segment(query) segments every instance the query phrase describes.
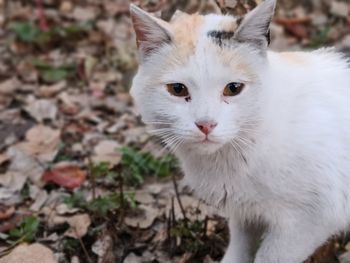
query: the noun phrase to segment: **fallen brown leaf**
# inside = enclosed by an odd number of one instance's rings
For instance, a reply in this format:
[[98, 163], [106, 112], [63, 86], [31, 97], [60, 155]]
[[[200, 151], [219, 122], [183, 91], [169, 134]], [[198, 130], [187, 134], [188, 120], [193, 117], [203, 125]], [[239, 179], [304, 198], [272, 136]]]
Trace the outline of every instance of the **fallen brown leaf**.
[[49, 225], [49, 227], [54, 227], [54, 226], [66, 223], [69, 224], [70, 228], [63, 235], [78, 239], [81, 238], [86, 235], [86, 234], [91, 223], [91, 220], [88, 214], [79, 214], [71, 216], [58, 216], [52, 213], [48, 221]]
[[140, 209], [138, 214], [136, 215], [129, 215], [125, 217], [125, 223], [130, 226], [133, 227], [139, 227], [137, 228], [145, 229], [151, 226], [156, 218], [160, 215], [160, 210], [156, 209], [151, 206], [139, 205], [138, 208]]
[[112, 167], [119, 164], [121, 160], [121, 153], [117, 151], [121, 146], [117, 142], [110, 140], [104, 140], [100, 142], [95, 146], [94, 151], [95, 155], [92, 156], [92, 158], [93, 162], [97, 163], [102, 162], [108, 162], [110, 165]]
[[45, 182], [52, 182], [71, 190], [80, 187], [83, 182], [85, 181], [86, 177], [86, 172], [80, 169], [77, 165], [70, 165], [62, 166], [57, 166], [50, 169], [44, 172], [42, 179]]
[[26, 141], [22, 142], [15, 145], [16, 148], [28, 154], [37, 158], [41, 161], [52, 161], [58, 152], [58, 148], [60, 140], [60, 130], [55, 130], [49, 127], [42, 125], [37, 125], [29, 130], [26, 135]]
[[13, 215], [15, 211], [15, 207], [13, 206], [11, 206], [7, 207], [9, 206], [0, 205], [0, 220], [5, 220], [9, 218]]
[[36, 243], [31, 245], [25, 244], [20, 245], [15, 248], [10, 254], [2, 258], [0, 258], [0, 263], [39, 263], [37, 262], [44, 263], [55, 263], [57, 262], [53, 253], [49, 248], [38, 243]]

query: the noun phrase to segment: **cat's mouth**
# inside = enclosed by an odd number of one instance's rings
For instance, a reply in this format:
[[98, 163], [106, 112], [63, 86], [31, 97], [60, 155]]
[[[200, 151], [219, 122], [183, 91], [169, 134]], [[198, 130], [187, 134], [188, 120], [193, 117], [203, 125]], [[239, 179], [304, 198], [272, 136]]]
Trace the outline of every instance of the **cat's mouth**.
[[206, 138], [199, 142], [202, 144], [214, 144], [218, 143], [212, 140], [207, 137], [204, 137]]

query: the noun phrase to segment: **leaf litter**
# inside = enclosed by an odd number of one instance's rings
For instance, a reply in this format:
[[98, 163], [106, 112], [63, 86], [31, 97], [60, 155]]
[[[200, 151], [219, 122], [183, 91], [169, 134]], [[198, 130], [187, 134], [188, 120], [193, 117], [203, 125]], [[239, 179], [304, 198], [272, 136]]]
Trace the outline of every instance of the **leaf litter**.
[[[137, 114], [128, 93], [132, 78], [137, 68], [137, 55], [131, 22], [128, 15], [129, 1], [53, 0], [23, 1], [0, 1], [0, 8], [4, 11], [0, 16], [0, 250], [0, 262], [208, 262], [220, 261], [228, 242], [228, 230], [225, 220], [213, 209], [194, 197], [176, 182], [182, 177], [175, 159], [148, 135]], [[337, 48], [350, 53], [350, 4], [346, 1], [323, 0], [322, 3], [280, 0], [276, 17], [271, 27], [272, 39], [271, 47], [276, 50], [312, 48], [335, 44]], [[161, 1], [141, 0], [134, 3], [166, 19], [177, 9], [189, 12], [221, 12], [243, 15], [261, 0]], [[306, 263], [349, 263], [350, 236], [344, 235], [332, 240], [316, 252]]]

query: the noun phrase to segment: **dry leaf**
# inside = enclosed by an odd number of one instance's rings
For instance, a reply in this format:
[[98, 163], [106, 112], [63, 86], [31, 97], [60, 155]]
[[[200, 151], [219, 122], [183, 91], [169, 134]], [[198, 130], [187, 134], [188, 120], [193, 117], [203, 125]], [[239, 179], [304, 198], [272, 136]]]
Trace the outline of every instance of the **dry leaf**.
[[140, 257], [133, 253], [130, 253], [124, 260], [123, 262], [126, 263], [141, 263], [143, 262], [141, 257]]
[[44, 172], [42, 179], [45, 182], [52, 182], [57, 184], [68, 189], [74, 189], [80, 187], [83, 182], [85, 181], [86, 177], [86, 172], [82, 170], [77, 166], [76, 165], [68, 164], [69, 165], [61, 166], [57, 165], [54, 167]]
[[[4, 174], [0, 174], [0, 185], [1, 185], [8, 190], [14, 193], [20, 191], [23, 187], [27, 179], [27, 176], [24, 174], [18, 172], [8, 171]], [[0, 198], [1, 200], [1, 195]]]
[[15, 207], [13, 206], [5, 206], [0, 204], [0, 221], [3, 220], [5, 220], [9, 218], [13, 215], [15, 211]]
[[111, 237], [112, 236], [106, 235], [99, 239], [92, 245], [92, 250], [95, 254], [99, 256], [99, 258], [103, 258], [107, 252], [111, 247], [113, 245], [113, 241]]
[[49, 127], [42, 125], [37, 125], [29, 130], [26, 135], [26, 141], [16, 144], [15, 147], [29, 155], [33, 156], [37, 158], [41, 161], [52, 161], [57, 154], [60, 141], [60, 130], [55, 130]]
[[105, 10], [110, 16], [114, 16], [121, 13], [125, 13], [129, 11], [129, 7], [130, 3], [129, 0], [121, 0], [117, 1], [107, 0], [108, 1], [103, 1], [103, 5]]
[[74, 6], [73, 7], [73, 3], [70, 1], [64, 1], [60, 4], [60, 8], [59, 8], [61, 12], [66, 13], [68, 13], [72, 11]]
[[330, 13], [336, 16], [344, 18], [347, 18], [348, 15], [350, 15], [350, 5], [345, 2], [336, 1], [332, 1], [331, 4], [331, 6]]
[[10, 254], [2, 258], [0, 258], [0, 263], [39, 263], [37, 262], [44, 263], [56, 263], [57, 261], [52, 251], [48, 248], [38, 243], [36, 243], [31, 245], [25, 244], [20, 245], [15, 248]]
[[40, 184], [41, 182], [41, 176], [44, 170], [44, 169], [43, 165], [39, 163], [37, 159], [33, 156], [32, 155], [25, 152], [20, 149], [15, 145], [15, 146], [9, 148], [6, 153], [9, 157], [11, 161], [11, 163], [8, 169], [8, 172], [14, 172], [22, 175], [29, 179], [36, 184]]
[[155, 201], [154, 200], [154, 199], [152, 195], [146, 191], [142, 190], [138, 191], [136, 191], [135, 196], [135, 200], [140, 203], [145, 204], [150, 204]]
[[54, 101], [53, 100], [41, 99], [37, 100], [31, 99], [28, 102], [28, 106], [25, 107], [25, 109], [36, 121], [41, 122], [48, 119], [51, 120], [55, 120], [57, 113], [58, 110], [56, 105]]
[[52, 214], [51, 215], [48, 221], [48, 223], [50, 228], [54, 227], [54, 226], [66, 223], [69, 224], [70, 228], [63, 235], [68, 236], [74, 238], [81, 238], [86, 235], [86, 234], [91, 223], [91, 220], [88, 214], [79, 214], [72, 216], [69, 217], [59, 216]]
[[91, 8], [85, 8], [77, 6], [77, 7], [74, 8], [72, 15], [73, 18], [79, 21], [83, 21], [92, 20], [96, 17], [97, 13], [95, 9]]
[[144, 229], [149, 228], [153, 223], [156, 218], [161, 214], [159, 210], [154, 208], [151, 206], [139, 205], [138, 208], [139, 208], [141, 213], [136, 215], [129, 215], [125, 217], [125, 223], [130, 226], [139, 228]]
[[33, 204], [30, 206], [30, 210], [37, 212], [39, 211], [46, 202], [48, 198], [48, 194], [47, 194], [46, 190], [42, 190], [35, 196], [34, 200], [35, 200]]
[[13, 77], [13, 78], [6, 80], [0, 83], [0, 94], [5, 95], [10, 95], [14, 93], [14, 91], [18, 89], [21, 85], [21, 84], [17, 78], [18, 77]]
[[5, 154], [0, 154], [0, 165], [1, 165], [9, 160], [9, 157]]
[[104, 162], [108, 162], [110, 165], [112, 167], [120, 163], [121, 159], [121, 153], [117, 150], [121, 147], [120, 144], [114, 141], [110, 140], [105, 140], [100, 142], [95, 146], [94, 151], [95, 155], [91, 156], [94, 163]]
[[83, 214], [79, 215], [76, 215], [68, 219], [67, 222], [70, 226], [70, 228], [66, 231], [64, 235], [67, 236], [74, 238], [80, 238], [84, 236], [85, 236], [91, 223], [91, 220], [88, 214]]
[[49, 98], [54, 96], [56, 95], [65, 88], [66, 88], [67, 84], [68, 83], [64, 80], [57, 83], [50, 85], [41, 85], [37, 93], [38, 96]]
[[69, 115], [73, 115], [77, 114], [80, 110], [81, 108], [79, 104], [79, 100], [78, 98], [74, 98], [72, 95], [65, 92], [62, 92], [58, 97], [58, 98], [61, 103], [60, 110], [64, 113]]

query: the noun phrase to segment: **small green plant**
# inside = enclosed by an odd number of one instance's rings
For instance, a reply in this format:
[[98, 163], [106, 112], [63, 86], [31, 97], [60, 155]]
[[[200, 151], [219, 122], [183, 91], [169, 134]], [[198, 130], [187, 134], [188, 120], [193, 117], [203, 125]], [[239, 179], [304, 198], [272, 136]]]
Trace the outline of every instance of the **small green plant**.
[[331, 28], [328, 26], [320, 30], [311, 36], [310, 43], [308, 46], [308, 47], [313, 48], [318, 48], [325, 45], [329, 42], [329, 33]]
[[9, 30], [13, 32], [16, 36], [18, 40], [25, 43], [32, 44], [40, 46], [43, 46], [53, 42], [61, 41], [79, 36], [80, 36], [92, 26], [88, 23], [82, 24], [72, 24], [65, 27], [58, 26], [52, 27], [47, 31], [43, 31], [36, 25], [32, 22], [14, 22], [9, 25]]
[[141, 152], [129, 147], [123, 147], [121, 150], [122, 154], [123, 154], [121, 163], [123, 168], [123, 176], [127, 183], [133, 185], [140, 185], [143, 183], [145, 175], [153, 175], [160, 178], [168, 176], [171, 172], [175, 165], [176, 161], [172, 155], [166, 155], [161, 158], [156, 158], [151, 154], [147, 152]]
[[92, 212], [104, 216], [108, 213], [108, 211], [119, 209], [121, 200], [119, 195], [111, 194], [112, 195], [100, 196], [93, 200], [88, 204], [87, 205], [87, 209]]
[[50, 83], [56, 82], [72, 77], [76, 75], [76, 66], [74, 65], [68, 65], [54, 66], [42, 61], [34, 61], [33, 64], [38, 70], [40, 74], [40, 76], [45, 82], [49, 82]]
[[18, 22], [10, 24], [9, 29], [14, 32], [20, 41], [30, 43], [38, 41], [40, 37], [41, 32], [40, 30], [34, 23], [30, 22]]
[[67, 237], [65, 238], [64, 238], [62, 242], [63, 248], [64, 251], [69, 254], [76, 254], [76, 252], [80, 247], [80, 245], [79, 240], [73, 238]]
[[98, 197], [87, 204], [87, 209], [91, 212], [95, 213], [101, 216], [106, 216], [109, 211], [117, 210], [117, 209], [121, 208], [123, 203], [128, 206], [132, 207], [132, 208], [136, 206], [136, 204], [133, 193], [124, 193], [123, 196], [124, 200], [122, 200], [122, 198], [121, 194], [111, 194], [104, 196], [102, 196]]
[[9, 234], [9, 238], [16, 241], [15, 242], [15, 243], [26, 242], [30, 242], [34, 240], [39, 229], [40, 223], [39, 219], [37, 217], [31, 216], [27, 216], [19, 223], [17, 228], [10, 230]]
[[73, 158], [67, 154], [66, 150], [67, 146], [67, 143], [63, 142], [65, 141], [60, 141], [58, 145], [58, 151], [53, 161], [52, 160], [52, 164], [64, 161], [72, 161]]
[[79, 208], [83, 208], [85, 207], [87, 202], [86, 201], [85, 196], [83, 191], [77, 190], [79, 191], [74, 192], [71, 195], [64, 197], [63, 202], [71, 208], [75, 208], [73, 207]]
[[[68, 206], [72, 208], [74, 207], [83, 209], [100, 216], [106, 216], [109, 211], [117, 210], [121, 208], [123, 204], [128, 207], [132, 208], [136, 208], [135, 194], [132, 192], [124, 192], [123, 194], [117, 193], [110, 194], [102, 196], [99, 196], [89, 202], [86, 201], [83, 192], [79, 191], [73, 193], [73, 194], [69, 196], [64, 198], [64, 203], [68, 205]], [[123, 200], [121, 199], [123, 195]]]
[[27, 182], [21, 190], [20, 193], [22, 199], [25, 200], [29, 198], [30, 198], [30, 191], [28, 183]]
[[110, 163], [108, 162], [99, 162], [101, 163], [93, 164], [91, 165], [89, 170], [91, 175], [92, 176], [97, 179], [100, 178], [104, 177], [115, 178], [119, 175], [118, 174], [110, 169]]
[[193, 253], [197, 253], [198, 251], [205, 250], [205, 244], [202, 239], [204, 230], [204, 222], [202, 221], [197, 221], [197, 220], [193, 222], [183, 221], [178, 221], [176, 225], [171, 228], [170, 233], [170, 237], [177, 239], [181, 241], [179, 249], [181, 250], [188, 251]]

